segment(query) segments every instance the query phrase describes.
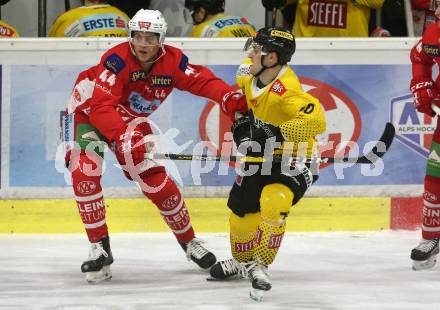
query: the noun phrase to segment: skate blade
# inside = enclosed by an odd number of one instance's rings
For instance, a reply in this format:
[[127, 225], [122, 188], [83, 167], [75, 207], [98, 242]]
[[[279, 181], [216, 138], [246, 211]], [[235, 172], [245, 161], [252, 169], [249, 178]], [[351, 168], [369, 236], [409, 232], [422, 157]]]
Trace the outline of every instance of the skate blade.
[[92, 272], [87, 272], [86, 275], [86, 279], [88, 283], [92, 284], [96, 284], [105, 280], [110, 280], [112, 277], [112, 273], [110, 267], [111, 266], [104, 266], [100, 271]]
[[264, 294], [265, 291], [253, 288], [251, 288], [249, 293], [249, 297], [255, 301], [260, 302], [262, 301]]
[[422, 270], [429, 269], [435, 266], [437, 261], [436, 257], [432, 257], [424, 261], [414, 261], [413, 259], [413, 264], [412, 269], [416, 271], [418, 270]]

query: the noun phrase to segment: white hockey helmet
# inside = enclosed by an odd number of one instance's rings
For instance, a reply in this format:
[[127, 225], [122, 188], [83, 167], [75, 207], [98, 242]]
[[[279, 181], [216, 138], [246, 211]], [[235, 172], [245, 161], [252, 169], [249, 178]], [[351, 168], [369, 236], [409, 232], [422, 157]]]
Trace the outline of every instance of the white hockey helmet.
[[129, 22], [129, 39], [132, 40], [132, 31], [137, 31], [150, 32], [159, 34], [159, 43], [162, 45], [165, 39], [165, 35], [167, 30], [167, 24], [161, 12], [157, 10], [140, 9], [133, 17]]

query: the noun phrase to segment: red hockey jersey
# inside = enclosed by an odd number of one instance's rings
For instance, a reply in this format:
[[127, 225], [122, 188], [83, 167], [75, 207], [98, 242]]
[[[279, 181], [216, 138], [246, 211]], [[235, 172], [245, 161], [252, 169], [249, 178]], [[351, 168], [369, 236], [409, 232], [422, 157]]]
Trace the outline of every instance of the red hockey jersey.
[[[438, 23], [430, 25], [425, 31], [420, 41], [412, 48], [410, 56], [412, 64], [412, 72], [413, 78], [422, 77], [426, 78], [428, 80], [432, 80], [432, 68], [435, 63], [438, 65], [440, 64], [440, 28]], [[439, 90], [440, 90], [440, 80], [438, 75], [436, 78], [436, 83]]]
[[[103, 56], [99, 64], [81, 73], [78, 79], [69, 104], [69, 110], [77, 112], [81, 111], [89, 115], [90, 122], [110, 141], [114, 139], [117, 134], [123, 131], [127, 122], [137, 117], [147, 117], [157, 109], [175, 87], [220, 103], [223, 96], [234, 89], [216, 76], [204, 66], [190, 64], [187, 57], [180, 49], [165, 45], [165, 54], [156, 61], [148, 74], [144, 71], [130, 49], [129, 42], [124, 42], [110, 49]], [[88, 86], [79, 93], [77, 87], [86, 80]]]

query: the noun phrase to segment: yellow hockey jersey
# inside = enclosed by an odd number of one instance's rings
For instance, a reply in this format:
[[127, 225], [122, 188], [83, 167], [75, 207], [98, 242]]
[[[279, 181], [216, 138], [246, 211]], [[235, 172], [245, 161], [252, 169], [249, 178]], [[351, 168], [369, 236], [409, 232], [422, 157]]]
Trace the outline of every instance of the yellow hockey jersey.
[[0, 21], [0, 38], [14, 38], [19, 37], [19, 34], [15, 28], [5, 22], [1, 20]]
[[300, 37], [369, 37], [368, 26], [370, 18], [370, 8], [380, 8], [383, 4], [384, 0], [309, 0], [298, 0], [293, 29], [295, 36]]
[[239, 67], [236, 78], [237, 84], [242, 90], [246, 97], [248, 107], [253, 113], [255, 118], [278, 127], [286, 140], [280, 148], [275, 150], [275, 153], [282, 153], [284, 148], [294, 155], [306, 155], [311, 156], [317, 148], [315, 136], [325, 131], [326, 125], [325, 117], [323, 108], [317, 99], [309, 94], [304, 92], [298, 78], [290, 66], [284, 65], [277, 76], [271, 83], [260, 89], [256, 85], [257, 80], [249, 73], [250, 59], [248, 59]]
[[189, 35], [191, 37], [252, 37], [255, 33], [255, 29], [253, 25], [249, 23], [248, 19], [244, 17], [232, 16], [227, 15], [223, 14], [217, 14], [212, 18], [200, 24], [194, 26], [191, 31]]
[[86, 37], [95, 36], [118, 37], [123, 37], [128, 36], [128, 25], [129, 17], [123, 12], [117, 8], [109, 5], [95, 5], [91, 6], [85, 6], [72, 9], [59, 16], [55, 21], [50, 30], [48, 36], [51, 37]]

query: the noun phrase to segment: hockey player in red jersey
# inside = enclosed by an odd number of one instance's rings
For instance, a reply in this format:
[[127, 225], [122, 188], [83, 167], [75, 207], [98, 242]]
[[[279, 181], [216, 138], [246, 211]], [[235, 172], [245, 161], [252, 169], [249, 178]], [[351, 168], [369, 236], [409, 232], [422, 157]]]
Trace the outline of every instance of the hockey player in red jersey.
[[[433, 267], [436, 262], [436, 257], [439, 252], [440, 222], [440, 135], [439, 117], [435, 129], [427, 163], [426, 173], [424, 182], [423, 207], [422, 240], [419, 245], [412, 250], [411, 255], [414, 270], [424, 269]], [[440, 76], [438, 75], [434, 81], [432, 75], [432, 68], [434, 64], [440, 65], [440, 1], [436, 1], [435, 14], [437, 19], [436, 23], [430, 25], [425, 31], [422, 38], [413, 48], [410, 55], [412, 66], [412, 78], [410, 88], [414, 98], [414, 105], [418, 111], [431, 116], [435, 115], [431, 104], [433, 104], [440, 108]]]
[[[148, 155], [153, 149], [152, 141], [145, 143], [152, 133], [147, 117], [155, 111], [171, 92], [175, 88], [208, 98], [221, 104], [221, 109], [231, 117], [237, 110], [247, 111], [245, 100], [241, 95], [203, 66], [191, 64], [181, 50], [164, 44], [167, 23], [159, 11], [140, 9], [129, 22], [129, 40], [110, 49], [103, 55], [99, 64], [81, 73], [78, 78], [69, 101], [63, 127], [71, 129], [66, 131], [65, 140], [69, 145], [66, 155], [66, 164], [70, 170], [77, 206], [91, 245], [88, 259], [80, 266], [89, 282], [98, 282], [111, 277], [110, 265], [113, 261], [106, 222], [104, 199], [101, 186], [103, 147], [105, 143], [112, 149], [126, 176], [139, 184], [143, 194], [155, 204], [164, 220], [170, 228], [189, 259], [204, 269], [210, 268], [216, 261], [214, 254], [205, 249], [195, 235], [185, 203], [181, 193], [162, 165], [152, 160]], [[68, 133], [74, 133], [71, 138]]]

